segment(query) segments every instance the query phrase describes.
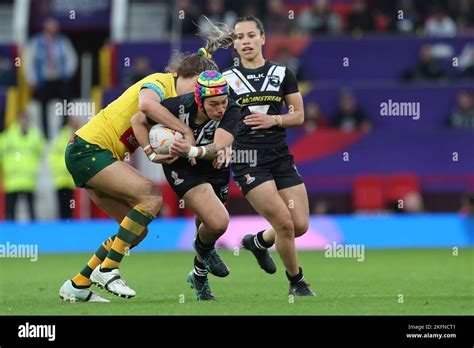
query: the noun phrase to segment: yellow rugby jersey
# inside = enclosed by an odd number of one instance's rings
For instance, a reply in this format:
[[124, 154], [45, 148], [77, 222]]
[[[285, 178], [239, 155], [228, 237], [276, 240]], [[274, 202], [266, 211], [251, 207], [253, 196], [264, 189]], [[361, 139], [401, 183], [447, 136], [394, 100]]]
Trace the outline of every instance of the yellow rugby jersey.
[[98, 145], [103, 148], [111, 151], [114, 157], [119, 160], [123, 160], [127, 152], [131, 155], [139, 145], [133, 133], [131, 125], [131, 118], [139, 110], [138, 105], [139, 93], [142, 88], [150, 88], [156, 92], [160, 97], [162, 101], [168, 98], [176, 96], [175, 79], [175, 75], [171, 73], [156, 73], [150, 75], [139, 81], [130, 87], [119, 97], [98, 113], [86, 124], [75, 133], [87, 142]]

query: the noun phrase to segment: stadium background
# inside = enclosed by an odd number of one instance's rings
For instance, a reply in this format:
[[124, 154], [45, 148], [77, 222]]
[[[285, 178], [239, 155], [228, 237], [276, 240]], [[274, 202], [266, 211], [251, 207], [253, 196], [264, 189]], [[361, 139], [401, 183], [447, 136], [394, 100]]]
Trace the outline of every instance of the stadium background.
[[[311, 213], [310, 230], [296, 242], [299, 249], [320, 250], [331, 243], [363, 245], [368, 248], [445, 248], [449, 254], [452, 248], [471, 248], [474, 243], [474, 127], [458, 128], [449, 126], [450, 115], [457, 109], [458, 95], [462, 90], [474, 94], [473, 81], [474, 54], [468, 54], [474, 45], [474, 1], [379, 1], [337, 0], [327, 2], [327, 22], [320, 27], [311, 27], [316, 20], [309, 15], [313, 0], [228, 1], [212, 0], [174, 2], [125, 0], [66, 1], [52, 0], [2, 1], [0, 5], [2, 76], [14, 77], [0, 87], [0, 127], [4, 134], [22, 111], [26, 111], [34, 124], [41, 128], [39, 103], [34, 100], [25, 78], [24, 56], [29, 37], [40, 30], [45, 17], [55, 17], [59, 22], [63, 33], [69, 37], [77, 53], [79, 64], [73, 80], [73, 101], [92, 103], [97, 111], [117, 97], [136, 76], [164, 69], [173, 50], [194, 52], [201, 44], [192, 21], [199, 22], [199, 15], [206, 14], [210, 19], [231, 23], [236, 16], [254, 14], [262, 18], [267, 29], [264, 56], [268, 59], [287, 64], [297, 75], [304, 98], [307, 119], [303, 127], [287, 130], [288, 143], [308, 189]], [[0, 243], [37, 244], [41, 254], [58, 253], [92, 252], [117, 226], [90, 202], [85, 191], [75, 190], [71, 220], [58, 220], [58, 204], [47, 159], [52, 139], [59, 132], [61, 120], [52, 114], [56, 104], [50, 103], [50, 139], [42, 154], [35, 192], [37, 221], [29, 221], [25, 201], [17, 206], [17, 221], [0, 221]], [[163, 179], [161, 167], [148, 163], [143, 154], [138, 151], [128, 162], [156, 181], [164, 193], [163, 215], [151, 224], [151, 233], [136, 251], [190, 251], [195, 225]], [[267, 223], [259, 218], [232, 182], [228, 207], [231, 217], [230, 228], [219, 242], [219, 246], [235, 249], [244, 234], [268, 227]], [[342, 94], [351, 95], [367, 117], [364, 126], [346, 129], [333, 125]], [[430, 46], [435, 62], [444, 73], [437, 77], [409, 76], [408, 71], [417, 63], [421, 47]], [[381, 102], [420, 102], [421, 117], [381, 116]], [[234, 63], [234, 53], [230, 50], [215, 53], [215, 60], [222, 69]], [[446, 32], [434, 29], [433, 19], [437, 14], [451, 25]], [[0, 220], [5, 220], [5, 195], [0, 187]], [[472, 272], [472, 257], [463, 260], [464, 269]], [[82, 125], [93, 115], [73, 115]]]

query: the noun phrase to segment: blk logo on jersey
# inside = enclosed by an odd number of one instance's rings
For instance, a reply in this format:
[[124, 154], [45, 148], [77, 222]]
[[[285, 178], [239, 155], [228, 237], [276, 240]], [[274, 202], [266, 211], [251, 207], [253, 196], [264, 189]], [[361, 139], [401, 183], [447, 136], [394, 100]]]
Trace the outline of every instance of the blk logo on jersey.
[[262, 73], [258, 74], [254, 75], [254, 74], [249, 75], [248, 74], [246, 78], [249, 79], [257, 80], [261, 78], [263, 78], [266, 76]]

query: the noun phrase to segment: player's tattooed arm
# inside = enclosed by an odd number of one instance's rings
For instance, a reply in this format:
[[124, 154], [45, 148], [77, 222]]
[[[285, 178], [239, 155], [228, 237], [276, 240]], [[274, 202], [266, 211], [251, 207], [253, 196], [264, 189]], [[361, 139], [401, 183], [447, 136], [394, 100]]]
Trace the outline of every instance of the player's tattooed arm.
[[197, 149], [199, 149], [199, 153], [198, 158], [200, 157], [206, 159], [211, 160], [222, 157], [225, 152], [226, 147], [231, 146], [234, 139], [233, 135], [222, 128], [218, 128], [215, 133], [214, 138], [214, 142], [205, 146], [201, 146]]
[[217, 145], [214, 143], [212, 143], [205, 146], [204, 146], [206, 150], [205, 152], [206, 154], [204, 158], [208, 159], [212, 159], [216, 157], [217, 155], [217, 150], [218, 152]]

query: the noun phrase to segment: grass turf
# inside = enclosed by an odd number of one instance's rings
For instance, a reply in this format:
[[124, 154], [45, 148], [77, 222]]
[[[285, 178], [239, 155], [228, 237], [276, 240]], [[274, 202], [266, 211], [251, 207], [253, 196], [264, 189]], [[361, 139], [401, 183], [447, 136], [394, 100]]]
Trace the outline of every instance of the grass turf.
[[279, 271], [273, 275], [264, 274], [249, 251], [241, 251], [240, 256], [224, 250], [220, 253], [232, 272], [224, 279], [210, 276], [210, 285], [218, 300], [214, 302], [196, 302], [194, 291], [186, 284], [186, 277], [192, 266], [193, 255], [189, 253], [133, 253], [123, 259], [122, 275], [129, 285], [138, 292], [134, 299], [122, 299], [97, 288], [93, 289], [113, 302], [109, 303], [67, 303], [60, 300], [58, 292], [64, 280], [71, 277], [84, 266], [90, 255], [86, 254], [40, 254], [37, 262], [32, 262], [28, 259], [0, 259], [0, 314], [5, 315], [215, 315], [414, 315], [474, 314], [474, 249], [459, 249], [459, 255], [454, 257], [452, 249], [435, 249], [366, 250], [364, 262], [346, 258], [326, 258], [323, 251], [299, 252], [299, 261], [304, 268], [305, 278], [317, 294], [317, 298], [295, 298], [293, 302], [288, 296], [288, 284], [279, 257], [273, 253]]

